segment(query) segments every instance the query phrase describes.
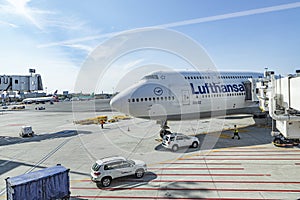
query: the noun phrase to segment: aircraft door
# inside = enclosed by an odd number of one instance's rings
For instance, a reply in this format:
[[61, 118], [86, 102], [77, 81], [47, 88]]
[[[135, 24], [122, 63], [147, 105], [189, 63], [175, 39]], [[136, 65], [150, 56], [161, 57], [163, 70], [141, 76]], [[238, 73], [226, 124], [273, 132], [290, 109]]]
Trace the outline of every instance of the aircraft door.
[[182, 104], [185, 105], [190, 105], [190, 98], [189, 91], [187, 90], [182, 90]]
[[245, 87], [245, 100], [250, 100], [251, 102], [252, 98], [252, 83], [249, 81], [247, 81], [243, 83]]

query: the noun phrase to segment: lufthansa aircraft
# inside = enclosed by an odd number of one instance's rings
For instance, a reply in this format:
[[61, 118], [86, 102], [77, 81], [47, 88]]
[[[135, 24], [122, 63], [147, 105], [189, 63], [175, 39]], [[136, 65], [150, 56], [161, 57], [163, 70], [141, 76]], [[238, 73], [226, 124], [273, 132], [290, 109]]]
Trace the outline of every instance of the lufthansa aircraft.
[[167, 128], [167, 120], [174, 120], [197, 119], [216, 116], [239, 113], [251, 113], [252, 108], [258, 108], [252, 100], [252, 93], [255, 92], [251, 86], [251, 82], [252, 78], [262, 78], [264, 74], [253, 72], [215, 72], [211, 71], [199, 72], [183, 71], [185, 72], [167, 71], [157, 71], [146, 76], [137, 83], [116, 95], [110, 102], [111, 107], [123, 113], [139, 118], [150, 119], [159, 121], [162, 127], [163, 135]]

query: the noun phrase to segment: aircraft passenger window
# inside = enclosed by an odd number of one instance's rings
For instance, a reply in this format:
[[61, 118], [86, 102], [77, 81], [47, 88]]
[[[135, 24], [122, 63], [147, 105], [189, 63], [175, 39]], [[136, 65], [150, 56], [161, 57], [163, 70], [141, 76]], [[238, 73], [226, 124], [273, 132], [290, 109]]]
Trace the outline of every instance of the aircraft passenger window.
[[159, 97], [157, 97], [157, 100], [159, 100]]
[[165, 101], [169, 100], [167, 99], [169, 98], [165, 97]]
[[176, 97], [172, 96], [172, 100], [176, 99], [174, 98]]
[[143, 98], [141, 98], [141, 102], [143, 102]]
[[139, 102], [139, 99], [137, 97], [136, 102]]
[[190, 79], [190, 77], [187, 78]]
[[147, 101], [147, 98], [145, 98], [145, 101]]
[[132, 99], [132, 102], [135, 102], [135, 99]]
[[128, 99], [129, 104], [130, 103], [130, 99]]
[[163, 96], [162, 98], [161, 96], [161, 100], [164, 100]]
[[195, 79], [196, 79], [195, 75], [194, 78]]
[[171, 100], [171, 97], [169, 95], [168, 99]]
[[186, 79], [187, 79], [187, 77], [183, 77]]

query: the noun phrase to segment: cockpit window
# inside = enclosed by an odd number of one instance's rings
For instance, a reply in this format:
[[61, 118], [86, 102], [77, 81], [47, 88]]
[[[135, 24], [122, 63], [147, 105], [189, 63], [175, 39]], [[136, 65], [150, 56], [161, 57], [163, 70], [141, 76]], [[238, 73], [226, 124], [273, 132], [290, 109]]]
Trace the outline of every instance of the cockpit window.
[[143, 78], [143, 79], [147, 80], [152, 79], [159, 79], [158, 75], [148, 75]]

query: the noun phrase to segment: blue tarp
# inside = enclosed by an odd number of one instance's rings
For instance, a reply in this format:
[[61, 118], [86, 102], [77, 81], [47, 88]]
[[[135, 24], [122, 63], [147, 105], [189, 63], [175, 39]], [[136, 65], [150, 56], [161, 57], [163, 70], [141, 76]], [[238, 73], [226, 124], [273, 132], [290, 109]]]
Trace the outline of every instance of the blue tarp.
[[59, 165], [34, 172], [33, 172], [10, 178], [6, 179], [7, 189], [7, 199], [12, 200], [27, 200], [52, 199], [59, 198], [68, 197], [70, 193], [69, 190], [69, 173], [68, 175], [69, 170], [62, 166]]

